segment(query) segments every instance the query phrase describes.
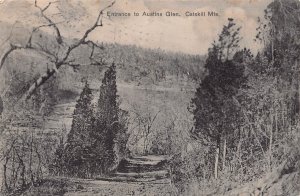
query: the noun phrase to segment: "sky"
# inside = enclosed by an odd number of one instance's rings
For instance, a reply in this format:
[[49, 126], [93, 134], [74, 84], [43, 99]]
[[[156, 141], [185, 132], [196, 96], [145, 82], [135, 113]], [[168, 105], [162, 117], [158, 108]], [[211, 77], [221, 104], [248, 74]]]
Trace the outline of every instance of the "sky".
[[[131, 13], [131, 17], [107, 17], [106, 12], [103, 21], [103, 26], [94, 31], [89, 38], [96, 41], [110, 42], [124, 44], [133, 44], [147, 48], [159, 48], [163, 50], [193, 54], [205, 54], [213, 41], [217, 39], [222, 28], [227, 22], [227, 18], [234, 18], [238, 25], [242, 26], [241, 35], [244, 39], [241, 43], [242, 47], [247, 47], [255, 51], [259, 48], [258, 44], [253, 41], [256, 34], [257, 18], [263, 16], [263, 11], [271, 1], [269, 0], [167, 0], [116, 0], [115, 5], [107, 11], [122, 13], [122, 12]], [[83, 35], [84, 31], [94, 22], [98, 12], [100, 9], [110, 4], [110, 0], [60, 0], [60, 2], [53, 4], [45, 13], [58, 23], [64, 37], [79, 38]], [[22, 25], [27, 27], [31, 27], [44, 23], [37, 19], [38, 11], [34, 6], [34, 0], [0, 0], [0, 22], [4, 22], [15, 26]], [[160, 17], [152, 16], [133, 16], [133, 12], [160, 12], [164, 14], [167, 11], [180, 13], [181, 16], [168, 17], [164, 15]], [[186, 17], [184, 13], [188, 11], [191, 12], [212, 11], [217, 12], [220, 16], [190, 17]], [[39, 0], [38, 4], [42, 7], [47, 5], [48, 0]], [[19, 32], [15, 30], [13, 31], [21, 37], [25, 32]], [[6, 38], [2, 37], [2, 41]]]

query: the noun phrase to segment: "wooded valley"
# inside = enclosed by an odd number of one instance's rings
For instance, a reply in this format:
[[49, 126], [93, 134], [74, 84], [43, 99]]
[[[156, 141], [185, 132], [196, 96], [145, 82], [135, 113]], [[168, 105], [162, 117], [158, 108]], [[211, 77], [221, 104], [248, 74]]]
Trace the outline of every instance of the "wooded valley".
[[[99, 11], [94, 23], [84, 31], [80, 39], [64, 37], [60, 29], [69, 27], [55, 22], [47, 13], [56, 3], [61, 7], [60, 1], [42, 5], [36, 0], [32, 5], [38, 13], [33, 16], [42, 21], [38, 26], [31, 28], [24, 23], [15, 28], [4, 22], [0, 22], [3, 37], [9, 37], [2, 47], [0, 63], [0, 114], [1, 152], [0, 156], [1, 172], [1, 194], [6, 195], [300, 195], [300, 69], [299, 65], [300, 39], [300, 2], [296, 0], [274, 0], [265, 9], [263, 18], [259, 18], [255, 41], [262, 46], [257, 53], [242, 47], [241, 25], [233, 18], [229, 18], [205, 55], [194, 55], [167, 51], [160, 49], [149, 49], [134, 45], [100, 42], [89, 39], [93, 32], [105, 27], [104, 13], [115, 5], [114, 1]], [[67, 22], [74, 19], [72, 14], [64, 18]], [[17, 31], [29, 32], [21, 35]]]

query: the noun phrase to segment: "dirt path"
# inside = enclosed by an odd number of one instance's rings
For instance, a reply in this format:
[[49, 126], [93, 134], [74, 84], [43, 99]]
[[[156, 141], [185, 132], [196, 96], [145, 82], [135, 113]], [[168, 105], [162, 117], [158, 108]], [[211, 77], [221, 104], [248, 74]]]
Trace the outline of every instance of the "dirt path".
[[129, 158], [121, 161], [120, 165], [116, 172], [109, 177], [104, 178], [102, 177], [97, 177], [94, 179], [67, 178], [57, 177], [48, 178], [41, 186], [32, 188], [23, 194], [25, 196], [39, 196], [50, 195], [73, 196], [147, 196], [174, 196], [176, 194], [170, 180], [167, 167], [167, 162], [168, 157], [162, 156], [143, 156], [139, 157]]
[[141, 196], [171, 196], [175, 195], [173, 190], [169, 179], [162, 180], [158, 180], [150, 182], [122, 182], [104, 181], [100, 180], [90, 181], [80, 186], [80, 190], [76, 190], [68, 192], [63, 195], [68, 196], [125, 196], [129, 195], [134, 196], [132, 195]]
[[168, 173], [166, 161], [169, 158], [165, 156], [141, 156], [139, 157], [130, 158], [122, 160], [119, 167], [115, 173], [111, 177], [107, 178], [98, 178], [98, 180], [94, 180], [90, 181], [82, 186], [80, 191], [69, 192], [65, 194], [69, 196], [78, 195], [82, 196], [85, 195], [106, 195], [111, 196], [109, 195], [124, 196], [122, 195], [155, 196], [160, 195], [164, 196], [171, 195], [175, 195], [175, 194], [172, 188]]

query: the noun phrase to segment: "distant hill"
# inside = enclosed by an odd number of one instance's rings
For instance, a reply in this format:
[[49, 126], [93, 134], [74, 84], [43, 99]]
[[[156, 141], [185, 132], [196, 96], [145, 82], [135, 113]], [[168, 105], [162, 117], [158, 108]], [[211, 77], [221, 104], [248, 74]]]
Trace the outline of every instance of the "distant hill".
[[[81, 79], [87, 79], [92, 83], [94, 82], [99, 83], [102, 79], [103, 72], [108, 65], [115, 61], [118, 71], [118, 81], [127, 83], [131, 83], [138, 86], [151, 85], [162, 86], [170, 88], [176, 86], [180, 88], [186, 88], [189, 84], [193, 84], [201, 80], [203, 76], [204, 68], [205, 56], [176, 53], [169, 52], [158, 49], [147, 49], [132, 45], [122, 45], [114, 43], [100, 43], [104, 48], [95, 50], [96, 60], [104, 63], [105, 65], [94, 66], [88, 65], [80, 66], [76, 73], [72, 68], [66, 66], [61, 68], [54, 80], [58, 87], [58, 90], [65, 90], [79, 93]], [[36, 52], [23, 50], [14, 52], [8, 59], [0, 73], [0, 95], [5, 97], [10, 90], [20, 93], [24, 92], [33, 80], [46, 71], [49, 66], [52, 66], [46, 58], [42, 57]], [[8, 47], [10, 42], [23, 44], [27, 42], [29, 30], [18, 23], [13, 29], [11, 25], [4, 22], [0, 22], [1, 30], [0, 32], [2, 45], [0, 49], [1, 54]], [[39, 32], [33, 38], [34, 42], [44, 46], [51, 50], [54, 39], [52, 35], [45, 32]], [[91, 49], [87, 46], [76, 49], [71, 55], [78, 63], [87, 64]], [[15, 94], [11, 91], [10, 96]], [[10, 41], [6, 39], [10, 37]], [[67, 39], [68, 42], [73, 41]]]
[[[169, 52], [158, 49], [147, 49], [132, 45], [122, 45], [114, 43], [98, 43], [104, 48], [95, 50], [95, 54], [96, 60], [103, 63], [99, 65], [88, 65], [91, 48], [84, 46], [77, 49], [72, 53], [71, 58], [77, 62], [83, 64], [77, 71], [68, 66], [62, 66], [57, 74], [38, 89], [32, 98], [32, 108], [45, 117], [46, 122], [42, 129], [59, 134], [65, 126], [67, 132], [71, 125], [73, 112], [75, 103], [83, 87], [83, 81], [88, 80], [95, 96], [95, 101], [97, 100], [99, 88], [106, 68], [113, 62], [117, 65], [117, 82], [119, 99], [121, 103], [121, 108], [129, 112], [130, 116], [129, 129], [132, 136], [129, 141], [132, 152], [140, 153], [144, 142], [142, 133], [137, 129], [136, 114], [149, 116], [153, 116], [159, 112], [159, 115], [153, 126], [153, 132], [149, 146], [150, 148], [152, 142], [161, 141], [155, 138], [168, 137], [168, 134], [176, 135], [184, 140], [181, 132], [189, 129], [192, 125], [192, 117], [187, 108], [194, 93], [195, 87], [202, 79], [204, 72], [204, 68], [205, 56]], [[13, 106], [19, 98], [39, 76], [47, 71], [51, 64], [47, 58], [41, 57], [37, 52], [20, 50], [13, 53], [7, 60], [4, 67], [0, 72], [0, 93], [4, 103], [4, 109]], [[55, 41], [53, 36], [44, 32], [40, 32], [35, 35], [33, 39], [38, 43], [51, 50], [52, 44]], [[29, 38], [25, 36], [29, 30], [19, 25], [12, 33], [13, 43], [26, 43], [23, 41]], [[0, 26], [7, 29], [0, 32], [4, 42], [9, 35], [11, 26], [2, 22]], [[173, 143], [172, 151], [180, 147], [176, 139]], [[0, 48], [0, 52], [3, 52], [9, 43], [8, 41]], [[168, 144], [152, 144], [156, 146], [166, 145]], [[19, 32], [24, 32], [25, 35], [20, 35]], [[28, 122], [23, 120], [20, 124]], [[67, 42], [74, 41], [66, 39]], [[177, 123], [173, 122], [178, 119]]]

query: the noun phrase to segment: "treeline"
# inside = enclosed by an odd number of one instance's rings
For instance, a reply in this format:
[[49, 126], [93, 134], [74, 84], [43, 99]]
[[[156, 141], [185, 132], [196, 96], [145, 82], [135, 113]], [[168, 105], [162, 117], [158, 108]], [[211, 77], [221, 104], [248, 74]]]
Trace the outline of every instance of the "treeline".
[[300, 22], [299, 17], [300, 2], [295, 0], [284, 1], [276, 0], [269, 5], [265, 11], [264, 19], [260, 19], [256, 39], [263, 44], [263, 48], [257, 55], [253, 55], [249, 49], [239, 49], [239, 43], [241, 39], [239, 33], [240, 29], [232, 19], [228, 19], [228, 24], [224, 26], [222, 32], [209, 50], [205, 66], [207, 74], [199, 86], [191, 103], [190, 111], [194, 116], [194, 129], [189, 130], [193, 149], [185, 154], [180, 154], [174, 158], [173, 181], [181, 194], [212, 193], [224, 193], [229, 190], [235, 185], [240, 185], [260, 178], [267, 173], [275, 171], [279, 165], [292, 157], [291, 165], [280, 173], [295, 171], [295, 166], [299, 160], [299, 143], [300, 134], [299, 129], [299, 69], [299, 36]]
[[105, 43], [103, 53], [100, 55], [105, 57], [105, 59], [110, 59], [115, 58], [118, 65], [118, 69], [122, 69], [122, 73], [119, 78], [127, 82], [145, 82], [156, 84], [167, 79], [167, 78], [171, 78], [175, 83], [177, 79], [178, 80], [185, 78], [191, 81], [198, 81], [202, 79], [204, 61], [205, 57], [198, 55], [191, 55], [179, 53], [169, 53], [159, 49], [144, 49], [140, 47], [127, 45], [111, 44], [106, 44]]
[[[75, 86], [82, 77], [94, 78], [101, 81], [103, 77], [103, 70], [114, 61], [119, 72], [118, 79], [127, 82], [132, 82], [139, 85], [158, 84], [167, 80], [171, 83], [179, 83], [183, 80], [188, 80], [192, 82], [203, 80], [203, 72], [205, 56], [169, 52], [159, 49], [147, 49], [132, 45], [125, 45], [106, 43], [97, 43], [98, 46], [93, 49], [90, 45], [85, 44], [73, 50], [68, 59], [69, 61], [59, 68], [59, 74], [54, 74], [54, 77], [47, 81], [49, 87], [55, 82], [56, 87], [52, 88], [52, 94], [59, 95], [49, 101], [55, 104], [61, 100], [65, 95], [74, 97], [73, 92], [77, 93]], [[56, 36], [44, 31], [40, 29], [34, 33], [32, 41], [38, 47], [36, 51], [21, 50], [13, 55], [8, 55], [4, 64], [1, 69], [1, 84], [0, 88], [1, 94], [0, 96], [4, 103], [4, 108], [10, 108], [10, 104], [14, 105], [20, 98], [44, 73], [48, 73], [54, 66], [52, 61], [40, 55], [40, 51], [46, 50], [54, 55], [58, 47], [56, 41]], [[27, 27], [20, 24], [19, 31], [29, 32]], [[16, 42], [17, 45], [27, 41], [28, 34], [21, 38], [21, 43]], [[66, 43], [77, 41], [76, 39], [72, 40], [65, 37]], [[48, 88], [44, 88], [44, 92], [48, 93]], [[8, 29], [8, 24], [3, 26]], [[43, 85], [39, 87], [43, 89]]]
[[[173, 53], [158, 49], [147, 49], [133, 45], [122, 45], [118, 44], [102, 43], [102, 49], [95, 49], [95, 58], [99, 64], [98, 66], [79, 66], [77, 72], [83, 75], [88, 76], [95, 79], [99, 78], [99, 70], [101, 72], [105, 66], [115, 61], [116, 66], [119, 71], [118, 80], [130, 83], [135, 83], [141, 85], [158, 84], [167, 80], [177, 83], [182, 80], [193, 82], [200, 81], [203, 77], [203, 73], [205, 56], [197, 55], [192, 55], [180, 53]], [[82, 62], [89, 57], [89, 48], [74, 51], [74, 57], [78, 62], [80, 58]]]
[[[96, 63], [92, 65], [89, 64], [90, 48], [83, 46], [77, 49], [72, 53], [71, 57], [74, 61], [78, 62], [78, 66], [72, 68], [68, 66], [64, 66], [60, 68], [59, 74], [56, 74], [43, 85], [33, 94], [35, 101], [47, 103], [44, 107], [45, 115], [51, 114], [51, 107], [59, 103], [73, 99], [77, 97], [81, 88], [80, 82], [84, 77], [94, 81], [100, 81], [103, 79], [104, 69], [114, 62], [119, 73], [117, 80], [138, 85], [159, 85], [170, 84], [179, 85], [186, 81], [193, 83], [203, 80], [204, 74], [204, 65], [205, 57], [198, 55], [190, 55], [178, 53], [171, 53], [158, 49], [146, 49], [136, 46], [113, 44], [102, 44], [101, 49], [96, 48], [94, 56]], [[46, 71], [51, 69], [52, 65], [43, 59], [38, 57], [35, 53], [29, 55], [21, 52], [8, 58], [9, 66], [4, 66], [1, 77], [3, 76], [4, 80], [1, 90], [1, 98], [4, 103], [4, 110], [16, 104], [32, 84]], [[48, 46], [52, 40], [51, 37], [41, 41], [44, 45]], [[51, 36], [41, 32], [42, 38]], [[38, 104], [34, 107], [38, 108]], [[22, 66], [17, 65], [22, 64]]]

